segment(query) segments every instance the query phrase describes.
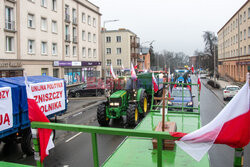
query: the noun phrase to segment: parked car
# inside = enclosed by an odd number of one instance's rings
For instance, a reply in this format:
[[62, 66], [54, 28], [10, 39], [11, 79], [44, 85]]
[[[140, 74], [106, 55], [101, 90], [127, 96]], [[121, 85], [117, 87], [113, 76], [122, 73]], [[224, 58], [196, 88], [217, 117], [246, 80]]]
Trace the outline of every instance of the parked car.
[[240, 87], [235, 85], [228, 85], [230, 86], [226, 86], [223, 91], [223, 97], [224, 101], [225, 101], [234, 97], [234, 95], [236, 95], [240, 89]]
[[84, 84], [80, 85], [74, 87], [70, 89], [69, 88], [68, 96], [71, 97], [76, 97], [91, 96], [99, 96], [103, 95], [105, 90], [97, 87], [93, 88], [95, 87], [88, 87]]
[[[168, 105], [172, 107], [169, 107], [169, 110], [174, 110], [172, 109], [176, 110], [175, 109], [181, 110], [182, 109], [178, 107], [182, 107], [182, 99], [183, 101], [183, 107], [190, 107], [190, 109], [185, 109], [185, 110], [193, 112], [193, 108], [192, 110], [193, 104], [193, 97], [195, 97], [194, 95], [192, 96], [190, 89], [186, 87], [183, 87], [183, 90], [182, 89], [182, 87], [176, 87], [172, 89], [171, 98], [174, 98], [174, 100], [172, 100], [168, 101]], [[183, 91], [183, 97], [182, 95], [182, 91]]]

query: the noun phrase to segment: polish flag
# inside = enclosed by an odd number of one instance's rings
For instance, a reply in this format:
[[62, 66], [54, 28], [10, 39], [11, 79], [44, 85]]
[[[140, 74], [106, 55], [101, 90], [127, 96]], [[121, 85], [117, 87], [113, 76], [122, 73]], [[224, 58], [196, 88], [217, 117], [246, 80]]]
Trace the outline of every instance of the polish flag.
[[[171, 81], [170, 68], [168, 68], [168, 81], [170, 84]], [[171, 85], [169, 85], [169, 90], [168, 95], [170, 99], [171, 96]]]
[[152, 80], [154, 88], [154, 92], [157, 92], [159, 89], [157, 83], [157, 81], [154, 75], [154, 72], [152, 75]]
[[110, 73], [113, 77], [115, 80], [117, 78], [115, 74], [111, 63], [110, 69]]
[[192, 73], [194, 73], [194, 68], [192, 63], [191, 71], [192, 69]]
[[137, 78], [135, 70], [133, 64], [131, 62], [131, 78], [136, 80]]
[[197, 83], [199, 86], [199, 93], [201, 90], [201, 85], [200, 78], [200, 74], [199, 72], [198, 77]]
[[[27, 76], [25, 76], [25, 82], [27, 95], [28, 109], [29, 120], [32, 122], [34, 121], [39, 122], [50, 122], [43, 112], [40, 109], [31, 91], [31, 87], [28, 84], [27, 80]], [[54, 148], [54, 144], [52, 140], [52, 134], [51, 136], [52, 129], [46, 129], [38, 128], [38, 135], [39, 139], [40, 149], [41, 162], [43, 162], [44, 158], [48, 155], [49, 155], [49, 150], [53, 148]]]
[[195, 160], [200, 161], [202, 158], [212, 146], [214, 144], [225, 144], [231, 147], [236, 148], [241, 148], [247, 145], [250, 141], [250, 98], [249, 81], [248, 80], [244, 86], [241, 89], [234, 97], [224, 108], [210, 123], [199, 129], [193, 132], [188, 134], [177, 132], [171, 133], [172, 136], [177, 137], [182, 137], [177, 141], [175, 141], [177, 145], [195, 159]]

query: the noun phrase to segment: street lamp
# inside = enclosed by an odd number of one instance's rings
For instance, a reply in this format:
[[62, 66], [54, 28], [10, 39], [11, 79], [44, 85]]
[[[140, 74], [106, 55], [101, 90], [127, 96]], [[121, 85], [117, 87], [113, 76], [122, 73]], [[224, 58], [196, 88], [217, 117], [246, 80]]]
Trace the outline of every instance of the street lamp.
[[120, 20], [105, 20], [103, 23], [103, 37], [104, 35], [103, 40], [103, 67], [104, 81], [105, 89], [106, 87], [106, 57], [105, 54], [106, 56], [105, 47], [105, 38], [106, 40], [105, 31], [106, 33], [105, 24], [107, 23], [119, 21]]

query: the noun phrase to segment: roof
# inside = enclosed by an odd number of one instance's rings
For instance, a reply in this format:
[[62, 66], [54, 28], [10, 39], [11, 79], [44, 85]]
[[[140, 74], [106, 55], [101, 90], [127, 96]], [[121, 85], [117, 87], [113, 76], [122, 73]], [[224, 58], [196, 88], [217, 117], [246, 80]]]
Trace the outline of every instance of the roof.
[[230, 22], [233, 18], [233, 17], [237, 15], [240, 10], [246, 5], [247, 5], [247, 4], [250, 0], [248, 0], [240, 7], [239, 11], [238, 9], [237, 12], [227, 21], [217, 33], [217, 34]]
[[[105, 33], [109, 33], [118, 32], [128, 32], [133, 34], [136, 35], [136, 34], [128, 29], [120, 29], [116, 30], [105, 30]], [[101, 32], [103, 33], [103, 29]]]

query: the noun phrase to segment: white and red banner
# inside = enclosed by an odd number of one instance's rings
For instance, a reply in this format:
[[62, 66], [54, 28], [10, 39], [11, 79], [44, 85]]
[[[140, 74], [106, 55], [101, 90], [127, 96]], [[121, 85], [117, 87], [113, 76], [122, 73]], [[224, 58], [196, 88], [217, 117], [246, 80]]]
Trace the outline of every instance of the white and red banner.
[[[168, 68], [168, 82], [170, 83], [171, 81], [171, 79], [170, 68]], [[169, 88], [168, 97], [171, 97], [171, 86], [169, 83]]]
[[[25, 82], [27, 95], [28, 109], [29, 119], [31, 122], [35, 121], [40, 122], [45, 122], [49, 123], [50, 122], [43, 111], [41, 111], [41, 110], [33, 95], [34, 90], [36, 90], [36, 92], [40, 89], [46, 89], [44, 90], [52, 89], [52, 87], [60, 87], [58, 86], [60, 85], [56, 86], [56, 83], [54, 86], [50, 85], [49, 87], [35, 87], [31, 88], [31, 87], [27, 82], [27, 78], [25, 75]], [[38, 128], [38, 132], [40, 149], [41, 162], [43, 162], [44, 158], [49, 154], [49, 150], [53, 148], [54, 146], [54, 144], [52, 140], [52, 134], [51, 136], [52, 129], [48, 129]], [[58, 81], [57, 84], [59, 84], [60, 83]], [[48, 85], [49, 84], [45, 85], [48, 86]], [[33, 93], [32, 91], [33, 89]]]
[[157, 92], [159, 89], [156, 78], [155, 77], [153, 72], [152, 77], [152, 79], [154, 92]]
[[2, 131], [13, 127], [13, 114], [12, 97], [11, 88], [9, 87], [3, 87], [1, 88], [0, 89], [0, 131]]
[[176, 132], [170, 135], [177, 137], [182, 137], [176, 143], [178, 146], [194, 158], [195, 160], [200, 161], [202, 158], [212, 146], [214, 144], [225, 144], [234, 148], [240, 148], [246, 146], [250, 141], [250, 98], [249, 82], [248, 80], [244, 86], [241, 89], [234, 97], [224, 108], [210, 123], [199, 129], [193, 132], [188, 134]]
[[135, 80], [136, 79], [137, 79], [136, 73], [134, 67], [132, 63], [131, 64], [131, 78]]
[[56, 112], [65, 110], [65, 100], [64, 81], [62, 80], [58, 81], [55, 81], [38, 83], [34, 83], [30, 84], [30, 90], [36, 102], [40, 108], [42, 112], [44, 112], [46, 116], [52, 114], [56, 113]]
[[192, 73], [194, 73], [194, 68], [192, 63], [191, 71], [192, 69]]
[[115, 80], [117, 78], [115, 74], [111, 63], [110, 69], [110, 73]]

